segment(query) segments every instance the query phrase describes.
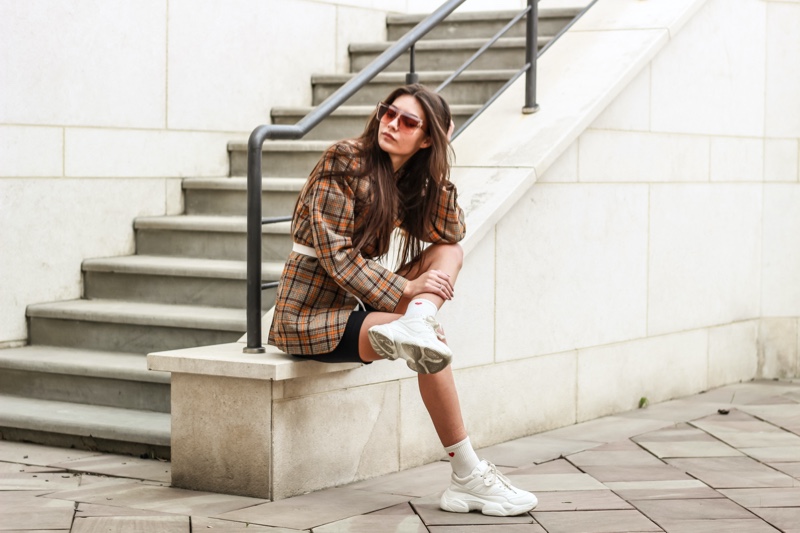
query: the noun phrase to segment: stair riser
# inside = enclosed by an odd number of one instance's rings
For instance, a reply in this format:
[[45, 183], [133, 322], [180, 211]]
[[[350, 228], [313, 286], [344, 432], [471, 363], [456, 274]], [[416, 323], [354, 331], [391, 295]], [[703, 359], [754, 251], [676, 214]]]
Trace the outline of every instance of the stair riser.
[[[483, 38], [487, 40], [492, 37], [514, 17], [509, 16], [508, 20], [496, 21], [487, 21], [483, 20], [452, 22], [443, 22], [428, 33], [422, 40]], [[539, 17], [538, 31], [540, 36], [553, 36], [572, 19], [568, 17]], [[401, 38], [417, 24], [402, 24], [392, 23], [387, 25], [388, 35], [388, 40], [395, 41]], [[504, 36], [509, 37], [525, 37], [526, 33], [524, 18], [513, 26]]]
[[31, 317], [29, 321], [29, 332], [31, 344], [58, 346], [71, 348], [88, 349], [146, 354], [151, 352], [236, 342], [244, 332], [237, 332], [168, 327], [134, 325]]
[[[306, 178], [314, 168], [323, 152], [319, 151], [263, 151], [262, 156], [262, 176], [277, 177], [293, 177]], [[230, 156], [230, 176], [247, 176], [247, 150], [234, 150], [229, 152]]]
[[[454, 71], [463, 65], [478, 49], [462, 50], [417, 50], [415, 56], [415, 68], [417, 72], [428, 71]], [[491, 48], [482, 54], [469, 68], [481, 70], [498, 69], [518, 69], [523, 67], [525, 63], [525, 50], [522, 46], [512, 48]], [[380, 52], [351, 52], [351, 72], [358, 72], [379, 56]], [[408, 72], [410, 64], [409, 53], [402, 55], [386, 68], [386, 72]]]
[[[334, 140], [357, 137], [362, 133], [366, 125], [368, 119], [368, 115], [356, 116], [343, 117], [331, 116], [326, 119], [304, 137], [304, 139], [313, 140]], [[280, 116], [273, 116], [272, 120], [273, 124], [281, 124], [294, 125], [305, 116], [303, 115], [284, 115]], [[455, 114], [454, 119], [457, 129], [470, 117], [464, 114]]]
[[[186, 215], [243, 216], [247, 214], [247, 191], [233, 190], [194, 189], [186, 189], [185, 196]], [[266, 217], [292, 215], [298, 195], [298, 191], [264, 191], [262, 195], [262, 215]]]
[[155, 458], [169, 460], [171, 456], [170, 446], [133, 442], [127, 442], [88, 436], [72, 435], [12, 427], [2, 425], [0, 429], [0, 440], [40, 444], [50, 446], [75, 449], [89, 450], [95, 452], [102, 452], [139, 457]]
[[[136, 232], [137, 251], [141, 255], [173, 256], [230, 260], [246, 260], [246, 233], [201, 232], [162, 230], [140, 230]], [[287, 234], [263, 234], [262, 239], [262, 261], [283, 261], [288, 257], [292, 246], [291, 237]]]
[[[234, 308], [246, 309], [246, 280], [239, 280], [134, 274], [99, 272], [85, 272], [85, 297], [91, 299], [108, 299], [140, 302]], [[265, 311], [272, 307], [275, 301], [275, 289], [262, 290], [262, 306]]]
[[[457, 79], [444, 89], [442, 93], [450, 105], [462, 104], [473, 105], [482, 105], [502, 87], [505, 82], [501, 80], [481, 81], [461, 81]], [[351, 105], [373, 105], [385, 98], [401, 84], [385, 82], [372, 82], [353, 95], [347, 102]], [[315, 83], [313, 87], [313, 105], [319, 105], [342, 85], [337, 83]], [[439, 82], [429, 85], [431, 89], [435, 89]]]
[[170, 386], [166, 384], [128, 381], [93, 377], [43, 373], [11, 369], [4, 369], [0, 374], [0, 389], [3, 393], [24, 397], [96, 405], [162, 412], [166, 413], [170, 412]]

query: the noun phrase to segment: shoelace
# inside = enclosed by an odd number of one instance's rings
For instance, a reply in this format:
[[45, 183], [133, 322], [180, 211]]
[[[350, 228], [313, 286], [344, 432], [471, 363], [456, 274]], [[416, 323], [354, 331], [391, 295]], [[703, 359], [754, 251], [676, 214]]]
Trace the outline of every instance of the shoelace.
[[488, 487], [493, 485], [498, 482], [505, 486], [509, 490], [514, 490], [509, 479], [499, 472], [494, 464], [487, 462], [489, 467], [488, 471], [484, 475], [484, 485]]
[[432, 316], [427, 316], [423, 319], [427, 324], [431, 326], [438, 339], [444, 341], [446, 337], [443, 333], [440, 332], [441, 326], [436, 319]]

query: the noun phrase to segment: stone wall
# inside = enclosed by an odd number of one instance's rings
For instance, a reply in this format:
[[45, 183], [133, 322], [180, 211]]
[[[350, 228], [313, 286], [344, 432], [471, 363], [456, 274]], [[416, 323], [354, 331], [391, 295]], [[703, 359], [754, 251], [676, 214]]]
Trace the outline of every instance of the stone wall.
[[24, 310], [28, 304], [81, 297], [81, 260], [134, 253], [132, 220], [138, 216], [182, 213], [181, 177], [223, 176], [228, 174], [227, 141], [245, 139], [256, 125], [268, 122], [272, 106], [309, 106], [311, 99], [310, 74], [344, 72], [349, 68], [347, 50], [349, 41], [385, 40], [385, 12], [406, 7], [404, 2], [345, 0], [238, 0], [234, 2], [179, 0], [44, 2], [34, 3], [14, 0], [0, 3], [0, 185], [1, 265], [5, 289], [0, 292], [0, 347], [22, 344], [27, 336]]

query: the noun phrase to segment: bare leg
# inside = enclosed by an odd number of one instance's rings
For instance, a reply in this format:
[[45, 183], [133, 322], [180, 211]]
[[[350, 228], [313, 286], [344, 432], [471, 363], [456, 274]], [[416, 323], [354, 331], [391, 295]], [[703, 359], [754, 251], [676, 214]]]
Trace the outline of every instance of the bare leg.
[[[421, 396], [443, 446], [448, 447], [465, 439], [467, 435], [462, 416], [457, 392], [451, 367], [447, 368], [435, 374], [418, 374], [418, 380]], [[459, 245], [434, 245], [425, 250], [421, 258], [412, 267], [402, 274], [409, 279], [413, 279], [425, 272], [432, 269], [440, 270], [449, 274], [453, 286], [462, 265], [463, 253]], [[381, 359], [371, 346], [367, 333], [372, 326], [397, 320], [406, 310], [409, 300], [403, 299], [398, 305], [394, 313], [370, 313], [362, 325], [359, 337], [359, 348], [362, 360], [373, 361]], [[441, 308], [445, 300], [435, 294], [420, 294], [417, 298], [426, 298]]]

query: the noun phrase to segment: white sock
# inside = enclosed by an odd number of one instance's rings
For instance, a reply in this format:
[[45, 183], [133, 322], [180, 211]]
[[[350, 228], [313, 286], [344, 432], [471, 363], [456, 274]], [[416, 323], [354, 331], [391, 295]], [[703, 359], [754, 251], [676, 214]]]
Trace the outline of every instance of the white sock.
[[444, 448], [448, 454], [452, 468], [456, 476], [463, 478], [472, 472], [473, 469], [478, 465], [480, 461], [472, 447], [469, 437], [460, 442], [451, 446]]
[[407, 317], [416, 317], [435, 316], [438, 310], [437, 306], [429, 300], [421, 298], [418, 298], [411, 301], [408, 305], [405, 315]]

